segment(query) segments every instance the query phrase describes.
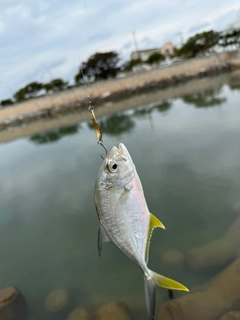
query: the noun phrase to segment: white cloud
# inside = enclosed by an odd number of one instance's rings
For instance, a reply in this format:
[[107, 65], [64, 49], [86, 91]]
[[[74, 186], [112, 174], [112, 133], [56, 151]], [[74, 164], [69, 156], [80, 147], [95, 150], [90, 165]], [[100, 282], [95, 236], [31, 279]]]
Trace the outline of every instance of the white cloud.
[[171, 1], [163, 0], [117, 0], [113, 1], [109, 0], [102, 1], [96, 0], [66, 0], [62, 1], [54, 0], [50, 1], [44, 0], [25, 0], [20, 3], [16, 0], [2, 0], [0, 16], [0, 81], [1, 85], [0, 100], [9, 97], [23, 85], [38, 79], [48, 79], [50, 69], [54, 77], [61, 77], [69, 81], [77, 73], [79, 64], [78, 54], [81, 62], [85, 60], [92, 54], [98, 51], [116, 50], [121, 53], [123, 59], [127, 59], [134, 48], [132, 38], [132, 31], [136, 31], [139, 47], [143, 49], [150, 47], [160, 46], [167, 41], [171, 41], [179, 45], [181, 31], [185, 40], [194, 33], [207, 29], [224, 29], [240, 15], [240, 5], [238, 0], [227, 1], [229, 0], [195, 1], [191, 0], [182, 2], [175, 0]]

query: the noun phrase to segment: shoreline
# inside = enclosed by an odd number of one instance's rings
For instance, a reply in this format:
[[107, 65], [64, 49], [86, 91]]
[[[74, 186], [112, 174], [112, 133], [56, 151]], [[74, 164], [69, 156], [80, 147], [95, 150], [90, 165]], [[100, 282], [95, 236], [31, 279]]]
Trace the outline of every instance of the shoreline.
[[[156, 90], [146, 93], [142, 93], [132, 96], [127, 99], [123, 99], [113, 103], [107, 102], [97, 107], [96, 115], [99, 121], [103, 117], [110, 116], [116, 112], [121, 112], [139, 107], [145, 107], [154, 102], [155, 103], [176, 99], [180, 99], [185, 96], [208, 90], [220, 90], [225, 85], [239, 86], [240, 80], [240, 70], [222, 74], [217, 77], [206, 77], [186, 82], [176, 86], [172, 86], [162, 90]], [[88, 104], [86, 104], [84, 108], [80, 111], [69, 113], [63, 116], [59, 116], [52, 118], [47, 118], [20, 126], [11, 127], [4, 130], [0, 131], [0, 143], [6, 143], [20, 138], [29, 137], [34, 135], [53, 131], [54, 132], [60, 128], [64, 128], [74, 126], [83, 122], [90, 122], [90, 115], [87, 109]]]
[[160, 92], [167, 88], [176, 86], [183, 85], [191, 80], [212, 76], [216, 76], [223, 73], [231, 71], [240, 67], [240, 52], [225, 52], [214, 56], [195, 59], [172, 65], [168, 67], [160, 69], [160, 68], [131, 75], [124, 78], [105, 81], [92, 84], [87, 87], [82, 87], [52, 95], [34, 99], [16, 105], [3, 108], [0, 111], [0, 131], [13, 127], [29, 124], [36, 121], [54, 119], [71, 114], [76, 114], [80, 112], [84, 112], [89, 104], [87, 97], [89, 95], [96, 109], [107, 103], [118, 102], [128, 98], [149, 92], [159, 91]]

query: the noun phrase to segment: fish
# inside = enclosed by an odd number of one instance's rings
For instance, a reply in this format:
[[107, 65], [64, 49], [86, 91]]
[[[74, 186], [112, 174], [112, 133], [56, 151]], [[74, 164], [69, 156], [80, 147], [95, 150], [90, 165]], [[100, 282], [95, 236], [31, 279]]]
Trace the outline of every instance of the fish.
[[176, 281], [159, 274], [149, 269], [147, 265], [148, 262], [150, 242], [153, 231], [157, 227], [165, 229], [163, 223], [149, 211], [145, 198], [143, 188], [135, 167], [134, 163], [125, 145], [121, 142], [118, 148], [114, 145], [105, 157], [98, 173], [95, 185], [94, 195], [95, 205], [100, 225], [98, 233], [98, 252], [100, 257], [103, 245], [107, 243], [113, 243], [131, 260], [143, 271], [145, 297], [147, 313], [150, 320], [154, 319], [156, 294], [156, 286], [178, 290], [189, 291], [187, 287]]

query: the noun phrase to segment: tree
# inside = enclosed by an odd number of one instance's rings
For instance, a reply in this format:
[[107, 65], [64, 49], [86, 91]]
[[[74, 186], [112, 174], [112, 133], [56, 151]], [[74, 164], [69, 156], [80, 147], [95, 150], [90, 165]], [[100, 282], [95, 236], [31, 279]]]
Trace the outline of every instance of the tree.
[[6, 100], [2, 100], [0, 103], [0, 104], [3, 108], [3, 106], [13, 105], [14, 103], [12, 99], [4, 99]]
[[194, 57], [200, 53], [206, 54], [205, 53], [205, 52], [218, 43], [219, 37], [219, 33], [212, 30], [210, 31], [204, 32], [197, 34], [194, 36], [189, 38], [185, 44], [177, 51], [177, 55], [180, 56], [185, 56], [186, 58], [190, 58]]
[[119, 70], [118, 64], [120, 59], [119, 60], [119, 56], [117, 52], [112, 51], [110, 52], [100, 53], [96, 53], [90, 57], [87, 61], [88, 62], [83, 62], [80, 68], [78, 73], [75, 77], [75, 83], [79, 83], [82, 77], [82, 73], [91, 80], [99, 80], [103, 79], [103, 80], [116, 77], [117, 73]]
[[225, 34], [220, 36], [219, 45], [223, 47], [226, 47], [230, 45], [235, 45], [237, 46], [240, 42], [240, 29], [235, 29]]
[[134, 67], [138, 65], [142, 64], [142, 60], [140, 59], [133, 59], [127, 62], [123, 65], [123, 70], [126, 71], [131, 71], [133, 68]]
[[80, 85], [84, 84], [83, 76], [81, 70], [75, 75], [74, 80], [76, 81], [74, 82], [78, 85]]
[[151, 54], [148, 58], [146, 62], [147, 63], [152, 65], [153, 64], [157, 64], [161, 61], [165, 60], [165, 58], [162, 54], [158, 52], [155, 52]]
[[68, 82], [64, 82], [63, 80], [58, 78], [59, 79], [55, 79], [48, 83], [44, 84], [44, 88], [46, 91], [47, 92], [58, 92], [67, 88], [68, 84]]
[[18, 91], [14, 94], [14, 97], [17, 102], [20, 102], [26, 100], [30, 98], [35, 98], [40, 92], [44, 87], [45, 86], [41, 83], [37, 82], [33, 82], [31, 83], [30, 83]]

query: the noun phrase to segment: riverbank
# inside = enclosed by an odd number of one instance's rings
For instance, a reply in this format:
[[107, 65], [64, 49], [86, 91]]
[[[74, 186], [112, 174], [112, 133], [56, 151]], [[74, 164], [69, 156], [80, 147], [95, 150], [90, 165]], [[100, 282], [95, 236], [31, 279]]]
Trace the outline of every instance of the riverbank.
[[184, 83], [190, 80], [204, 77], [217, 75], [221, 73], [233, 70], [240, 67], [240, 53], [236, 51], [232, 52], [225, 52], [214, 56], [195, 59], [190, 60], [164, 68], [160, 68], [131, 75], [125, 78], [106, 81], [92, 84], [86, 87], [81, 87], [71, 90], [35, 99], [29, 100], [23, 103], [15, 105], [11, 107], [6, 107], [0, 110], [0, 131], [10, 127], [28, 124], [35, 121], [43, 119], [51, 119], [74, 112], [78, 112], [86, 109], [88, 105], [87, 95], [90, 96], [95, 108], [99, 107], [105, 103], [120, 101], [131, 96], [154, 90], [158, 91], [162, 89]]
[[[178, 99], [182, 99], [187, 96], [196, 94], [200, 92], [219, 92], [223, 86], [227, 85], [233, 88], [240, 88], [240, 70], [236, 70], [236, 71], [225, 73], [218, 76], [208, 77], [191, 80], [193, 81], [183, 83], [177, 86], [172, 86], [163, 90], [157, 90], [147, 93], [139, 93], [138, 95], [134, 95], [129, 98], [112, 103], [113, 102], [106, 102], [97, 107], [97, 111], [96, 113], [99, 120], [103, 116], [110, 115], [115, 112], [118, 112], [139, 107], [146, 107], [152, 103], [161, 103], [161, 101], [167, 101], [178, 98]], [[90, 116], [87, 107], [78, 112], [72, 112], [65, 115], [51, 118], [46, 118], [42, 121], [32, 122], [26, 125], [21, 126], [11, 127], [11, 130], [8, 129], [0, 131], [0, 143], [5, 143], [20, 138], [35, 135], [44, 132], [54, 132], [61, 128], [66, 128], [74, 126], [85, 121], [90, 121]]]

